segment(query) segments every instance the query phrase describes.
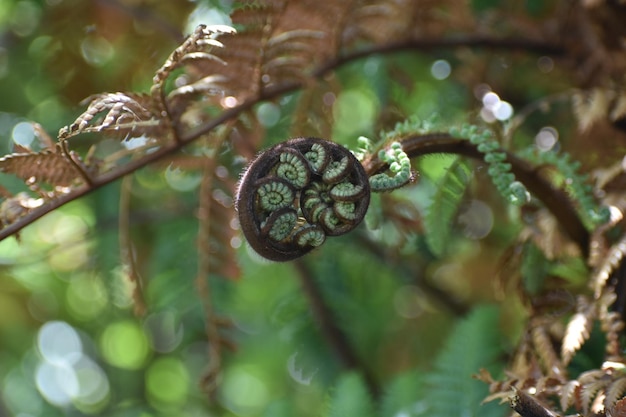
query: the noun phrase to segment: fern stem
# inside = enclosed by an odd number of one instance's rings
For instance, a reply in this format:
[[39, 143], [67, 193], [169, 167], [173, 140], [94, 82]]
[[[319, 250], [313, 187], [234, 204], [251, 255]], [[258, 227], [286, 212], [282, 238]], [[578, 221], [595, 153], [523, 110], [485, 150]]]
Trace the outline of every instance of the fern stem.
[[133, 176], [128, 176], [123, 179], [121, 186], [119, 208], [118, 231], [121, 263], [125, 268], [127, 276], [133, 287], [132, 291], [133, 307], [135, 315], [139, 317], [143, 316], [147, 310], [144, 294], [144, 282], [138, 269], [136, 260], [134, 247], [130, 233], [130, 214]]
[[519, 414], [523, 417], [555, 417], [555, 414], [550, 411], [531, 396], [520, 390], [516, 390], [514, 395], [511, 397], [510, 402], [511, 407]]
[[67, 141], [63, 140], [59, 142], [59, 144], [61, 150], [66, 159], [76, 170], [85, 183], [89, 186], [93, 186], [93, 181], [86, 168], [84, 164], [79, 161], [74, 153], [69, 149]]
[[212, 300], [212, 292], [209, 284], [210, 264], [210, 257], [205, 255], [209, 252], [209, 241], [211, 202], [211, 192], [213, 184], [214, 160], [207, 157], [204, 166], [199, 198], [200, 204], [197, 215], [199, 220], [197, 240], [198, 263], [195, 281], [195, 285], [202, 303], [204, 314], [207, 343], [208, 368], [204, 373], [202, 379], [202, 387], [209, 396], [213, 395], [217, 386], [217, 379], [221, 371], [222, 355], [219, 330], [216, 322]]
[[468, 48], [500, 50], [509, 51], [524, 51], [544, 55], [551, 55], [556, 56], [565, 54], [565, 49], [557, 44], [518, 38], [500, 39], [481, 36], [461, 36], [447, 39], [435, 38], [410, 39], [371, 47], [348, 53], [326, 63], [313, 72], [314, 77], [320, 77], [333, 70], [347, 63], [374, 55], [385, 55], [408, 51], [420, 51], [420, 52], [443, 49]]
[[312, 272], [306, 263], [302, 259], [297, 259], [293, 263], [304, 292], [308, 299], [311, 305], [311, 309], [320, 326], [322, 334], [345, 368], [359, 372], [363, 377], [371, 394], [375, 399], [380, 396], [381, 390], [379, 385], [371, 371], [359, 357], [351, 345], [347, 336], [343, 330], [338, 326], [331, 309], [326, 303], [322, 293], [313, 276]]

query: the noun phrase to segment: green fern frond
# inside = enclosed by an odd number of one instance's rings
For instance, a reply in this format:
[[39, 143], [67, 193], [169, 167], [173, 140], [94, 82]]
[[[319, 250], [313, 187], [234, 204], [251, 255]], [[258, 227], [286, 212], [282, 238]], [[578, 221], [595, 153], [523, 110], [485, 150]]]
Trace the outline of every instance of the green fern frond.
[[426, 230], [425, 238], [428, 244], [433, 253], [438, 256], [442, 256], [450, 237], [454, 218], [470, 181], [471, 177], [471, 170], [468, 164], [461, 159], [457, 158], [450, 166], [438, 185], [424, 219], [424, 226]]
[[523, 184], [515, 179], [515, 175], [511, 171], [512, 165], [507, 161], [507, 156], [505, 152], [501, 150], [499, 143], [492, 138], [492, 133], [488, 130], [481, 130], [478, 126], [472, 125], [464, 125], [459, 128], [454, 127], [450, 129], [450, 134], [455, 137], [466, 138], [473, 144], [477, 146], [477, 150], [483, 154], [483, 160], [489, 165], [488, 173], [500, 194], [510, 203], [516, 205], [522, 205], [526, 203], [530, 200], [530, 195]]
[[579, 173], [580, 163], [572, 159], [570, 155], [564, 152], [560, 153], [552, 151], [538, 152], [536, 149], [532, 148], [521, 154], [532, 162], [551, 165], [555, 167], [565, 187], [578, 206], [579, 213], [586, 227], [590, 230], [608, 221], [610, 217], [610, 212], [607, 207], [599, 205], [596, 201], [593, 192], [593, 187], [588, 181], [588, 175]]
[[396, 123], [393, 130], [385, 132], [386, 131], [381, 132], [380, 135], [384, 143], [392, 141], [397, 141], [410, 135], [415, 135], [431, 133], [436, 131], [440, 128], [439, 118], [436, 114], [427, 119], [422, 119], [415, 115], [412, 115], [401, 122]]
[[361, 376], [355, 373], [348, 373], [341, 376], [330, 398], [325, 417], [375, 417], [373, 401]]
[[413, 417], [420, 415], [425, 411], [427, 402], [422, 395], [423, 391], [423, 378], [416, 372], [407, 372], [396, 377], [390, 384], [381, 400], [380, 417], [396, 417], [400, 416]]
[[536, 295], [542, 290], [548, 269], [550, 265], [543, 252], [532, 242], [528, 242], [524, 245], [522, 263], [520, 267], [520, 271], [523, 282], [524, 288], [530, 295]]
[[476, 416], [489, 417], [501, 417], [507, 412], [506, 408], [493, 403], [481, 405], [481, 401], [488, 395], [488, 386], [472, 377], [480, 368], [493, 368], [497, 365], [497, 360], [502, 352], [498, 319], [500, 310], [494, 306], [483, 306], [475, 309], [468, 317], [458, 324], [448, 339], [444, 348], [436, 360], [434, 372], [426, 377], [427, 386], [425, 394], [430, 404], [428, 415], [434, 417]]

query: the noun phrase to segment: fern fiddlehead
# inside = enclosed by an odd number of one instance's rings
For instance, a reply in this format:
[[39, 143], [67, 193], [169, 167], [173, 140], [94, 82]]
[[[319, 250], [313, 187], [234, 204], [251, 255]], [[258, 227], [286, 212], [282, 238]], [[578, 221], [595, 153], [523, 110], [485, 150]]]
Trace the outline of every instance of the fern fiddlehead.
[[253, 250], [263, 257], [275, 261], [287, 261], [302, 256], [323, 243], [327, 236], [337, 236], [351, 231], [363, 220], [369, 204], [370, 188], [368, 178], [361, 164], [350, 151], [338, 144], [320, 138], [295, 138], [270, 148], [259, 155], [250, 165], [241, 179], [236, 196], [236, 204], [243, 233]]

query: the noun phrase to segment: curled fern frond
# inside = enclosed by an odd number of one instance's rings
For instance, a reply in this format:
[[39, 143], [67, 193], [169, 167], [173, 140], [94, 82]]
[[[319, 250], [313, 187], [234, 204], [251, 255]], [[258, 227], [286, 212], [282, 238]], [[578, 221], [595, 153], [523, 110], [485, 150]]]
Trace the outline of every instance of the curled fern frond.
[[370, 188], [367, 176], [362, 165], [350, 151], [338, 144], [320, 138], [295, 138], [268, 149], [258, 156], [247, 169], [242, 178], [237, 193], [236, 202], [241, 228], [252, 249], [265, 258], [276, 261], [287, 261], [295, 259], [309, 252], [323, 243], [327, 237], [345, 234], [358, 226], [365, 216], [370, 201]]
[[389, 165], [389, 171], [394, 175], [389, 175], [386, 173], [382, 173], [371, 176], [369, 180], [372, 191], [389, 191], [403, 186], [409, 183], [413, 178], [410, 161], [407, 155], [402, 149], [402, 145], [398, 142], [392, 142], [387, 149], [380, 150], [377, 158], [384, 163]]

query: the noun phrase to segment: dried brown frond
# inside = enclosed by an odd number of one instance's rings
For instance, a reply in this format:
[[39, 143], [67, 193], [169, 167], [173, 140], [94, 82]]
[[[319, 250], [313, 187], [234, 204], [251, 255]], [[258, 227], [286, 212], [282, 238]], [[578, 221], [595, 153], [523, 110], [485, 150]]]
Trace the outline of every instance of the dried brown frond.
[[216, 315], [214, 307], [209, 279], [211, 275], [219, 275], [233, 279], [239, 276], [238, 264], [235, 260], [233, 219], [232, 200], [215, 184], [225, 180], [228, 176], [228, 171], [223, 167], [215, 167], [216, 158], [204, 158], [203, 177], [200, 187], [200, 204], [198, 210], [199, 227], [197, 245], [199, 258], [197, 275], [195, 281], [196, 287], [204, 308], [206, 333], [209, 343], [208, 352], [209, 366], [203, 377], [202, 385], [207, 393], [213, 394], [217, 386], [217, 381], [222, 368], [222, 347], [234, 348], [234, 343], [222, 335], [222, 330], [232, 325], [229, 321], [225, 321]]
[[605, 413], [606, 417], [626, 417], [626, 398], [622, 398], [606, 408]]
[[397, 39], [406, 37], [408, 28], [410, 27], [414, 17], [414, 9], [419, 8], [426, 9], [418, 2], [409, 0], [389, 1], [371, 0], [361, 1], [360, 7], [355, 8], [353, 12], [350, 16], [349, 23], [343, 33], [343, 42], [348, 45], [352, 44], [359, 40], [367, 40], [375, 43]]
[[612, 274], [621, 264], [626, 253], [626, 233], [619, 241], [612, 246], [593, 274], [590, 283], [591, 287], [594, 291], [596, 299], [600, 297]]
[[317, 61], [316, 56], [320, 53], [311, 46], [321, 40], [325, 39], [327, 35], [323, 30], [303, 29], [295, 29], [290, 31], [280, 33], [268, 39], [261, 69], [266, 87], [291, 81], [297, 81], [302, 82], [307, 79], [307, 75]]
[[41, 206], [44, 202], [44, 200], [40, 198], [34, 198], [26, 193], [18, 193], [17, 195], [8, 197], [0, 204], [0, 225], [5, 226], [11, 224], [27, 213], [32, 209]]
[[578, 121], [578, 127], [583, 132], [587, 131], [598, 121], [608, 118], [612, 101], [615, 99], [615, 92], [602, 88], [595, 88], [588, 91], [581, 91], [574, 94], [572, 99], [573, 111]]
[[574, 407], [578, 409], [582, 408], [582, 406], [578, 400], [580, 397], [581, 385], [579, 381], [575, 380], [571, 380], [562, 386], [560, 394], [560, 404], [561, 410], [566, 411], [571, 407]]
[[[23, 180], [29, 186], [34, 186], [41, 187], [44, 183], [50, 185], [56, 189], [76, 185], [83, 181], [83, 177], [76, 167], [62, 151], [58, 148], [54, 151], [47, 150], [39, 153], [28, 153], [10, 154], [0, 158], [0, 171], [8, 174], [12, 174]], [[73, 157], [78, 158], [74, 154]]]
[[316, 32], [322, 32], [322, 36], [308, 39], [307, 43], [310, 51], [310, 63], [313, 67], [338, 56], [343, 45], [342, 40], [343, 32], [352, 22], [352, 13], [360, 7], [362, 2], [354, 0], [320, 2], [316, 0], [303, 0], [296, 2], [288, 2], [283, 18], [275, 27], [272, 37], [284, 32], [288, 32], [303, 29]]
[[617, 297], [617, 296], [613, 288], [603, 294], [598, 301], [599, 316], [602, 330], [606, 333], [606, 338], [607, 342], [605, 347], [607, 360], [622, 360], [622, 352], [620, 338], [625, 327], [620, 313], [612, 310]]
[[579, 401], [584, 414], [588, 414], [597, 396], [602, 395], [605, 388], [610, 382], [606, 374], [603, 370], [595, 369], [584, 373], [579, 376], [578, 380], [581, 386], [580, 391]]
[[564, 366], [556, 352], [554, 342], [550, 336], [547, 325], [538, 323], [534, 324], [531, 323], [531, 337], [534, 349], [541, 361], [545, 373], [550, 376], [562, 377], [566, 374]]
[[59, 139], [64, 140], [82, 133], [95, 132], [103, 132], [124, 139], [143, 136], [154, 138], [162, 138], [166, 132], [158, 106], [153, 100], [151, 96], [145, 94], [125, 93], [105, 93], [96, 95], [89, 98], [90, 103], [86, 111], [79, 116], [72, 124], [61, 129], [59, 133]]
[[176, 101], [185, 98], [196, 95], [216, 95], [224, 90], [223, 84], [227, 79], [222, 75], [210, 75], [193, 82], [174, 89], [168, 94], [168, 99], [173, 104], [172, 107], [176, 108]]
[[[262, 46], [265, 35], [263, 29], [251, 29], [221, 36], [220, 41], [225, 46], [215, 53], [221, 60], [199, 60], [187, 62], [187, 79], [180, 77], [178, 81], [183, 83], [180, 88], [186, 87], [188, 94], [197, 92], [192, 88], [201, 80], [209, 80], [212, 85], [217, 81], [222, 90], [221, 95], [235, 98], [239, 104], [251, 97], [257, 96], [261, 86], [261, 74]], [[216, 96], [218, 106], [221, 96]]]
[[626, 393], [626, 375], [622, 376], [624, 377], [619, 378], [612, 383], [606, 390], [605, 398], [604, 403], [605, 408], [608, 408], [615, 404], [618, 400], [622, 399]]
[[[247, 1], [230, 16], [234, 25], [241, 27], [237, 33], [233, 31], [221, 34], [219, 38], [221, 48], [212, 48], [210, 52], [216, 59], [187, 60], [187, 79], [179, 77], [179, 82], [183, 82], [184, 91], [188, 94], [196, 91], [193, 86], [201, 86], [206, 89], [206, 82], [198, 84], [199, 80], [211, 80], [211, 84], [218, 80], [222, 90], [222, 96], [231, 96], [241, 103], [249, 98], [258, 96], [263, 82], [261, 69], [264, 58], [265, 46], [272, 33], [272, 28], [281, 17], [285, 6], [283, 1], [271, 1], [257, 2]], [[186, 51], [181, 50], [177, 55], [172, 55], [172, 62], [179, 62]], [[193, 45], [193, 38], [188, 42]]]
[[564, 257], [575, 257], [580, 255], [580, 251], [577, 245], [563, 233], [559, 226], [558, 220], [547, 209], [539, 209], [533, 217], [533, 222], [526, 227], [520, 232], [518, 241], [522, 242], [530, 240], [540, 249], [548, 260], [552, 260]]
[[566, 366], [571, 360], [574, 355], [581, 347], [584, 342], [588, 339], [595, 320], [597, 316], [597, 309], [595, 303], [591, 303], [584, 297], [580, 296], [577, 300], [577, 312], [570, 318], [561, 347], [561, 359]]
[[610, 120], [614, 123], [623, 123], [626, 118], [626, 91], [620, 91], [617, 96], [613, 103], [609, 116]]
[[[569, 382], [564, 386], [562, 395], [562, 409], [565, 411], [567, 408], [572, 407], [582, 411], [586, 416], [590, 412], [596, 413], [610, 409], [623, 397], [626, 392], [626, 368], [623, 363], [617, 362], [605, 362], [600, 369], [594, 369], [583, 373], [575, 380]], [[567, 401], [563, 401], [566, 390], [569, 398]]]
[[[375, 7], [371, 5], [361, 5], [359, 1], [323, 2], [311, 0], [303, 0], [296, 2], [266, 1], [260, 2], [245, 2], [244, 6], [234, 12], [232, 16], [233, 24], [242, 27], [237, 33], [225, 34], [219, 37], [219, 41], [224, 47], [210, 51], [217, 59], [206, 59], [201, 62], [189, 62], [187, 87], [181, 91], [188, 93], [195, 90], [192, 86], [200, 80], [210, 77], [211, 82], [218, 79], [224, 96], [231, 96], [239, 103], [257, 96], [265, 90], [274, 86], [295, 82], [302, 83], [307, 81], [312, 69], [339, 54], [343, 29], [353, 21], [351, 15], [362, 8]], [[397, 21], [392, 24], [388, 21], [387, 26], [397, 28]], [[391, 8], [392, 1], [390, 5], [378, 7], [385, 9]]]
[[151, 89], [151, 93], [156, 102], [160, 103], [164, 95], [163, 88], [166, 81], [172, 72], [183, 65], [186, 61], [193, 60], [206, 60], [218, 62], [222, 65], [226, 64], [216, 56], [210, 52], [214, 50], [223, 47], [222, 43], [215, 39], [219, 34], [230, 33], [234, 33], [234, 29], [223, 25], [212, 26], [200, 25], [196, 29], [180, 46], [173, 51], [160, 69], [155, 74], [153, 78], [153, 85]]

